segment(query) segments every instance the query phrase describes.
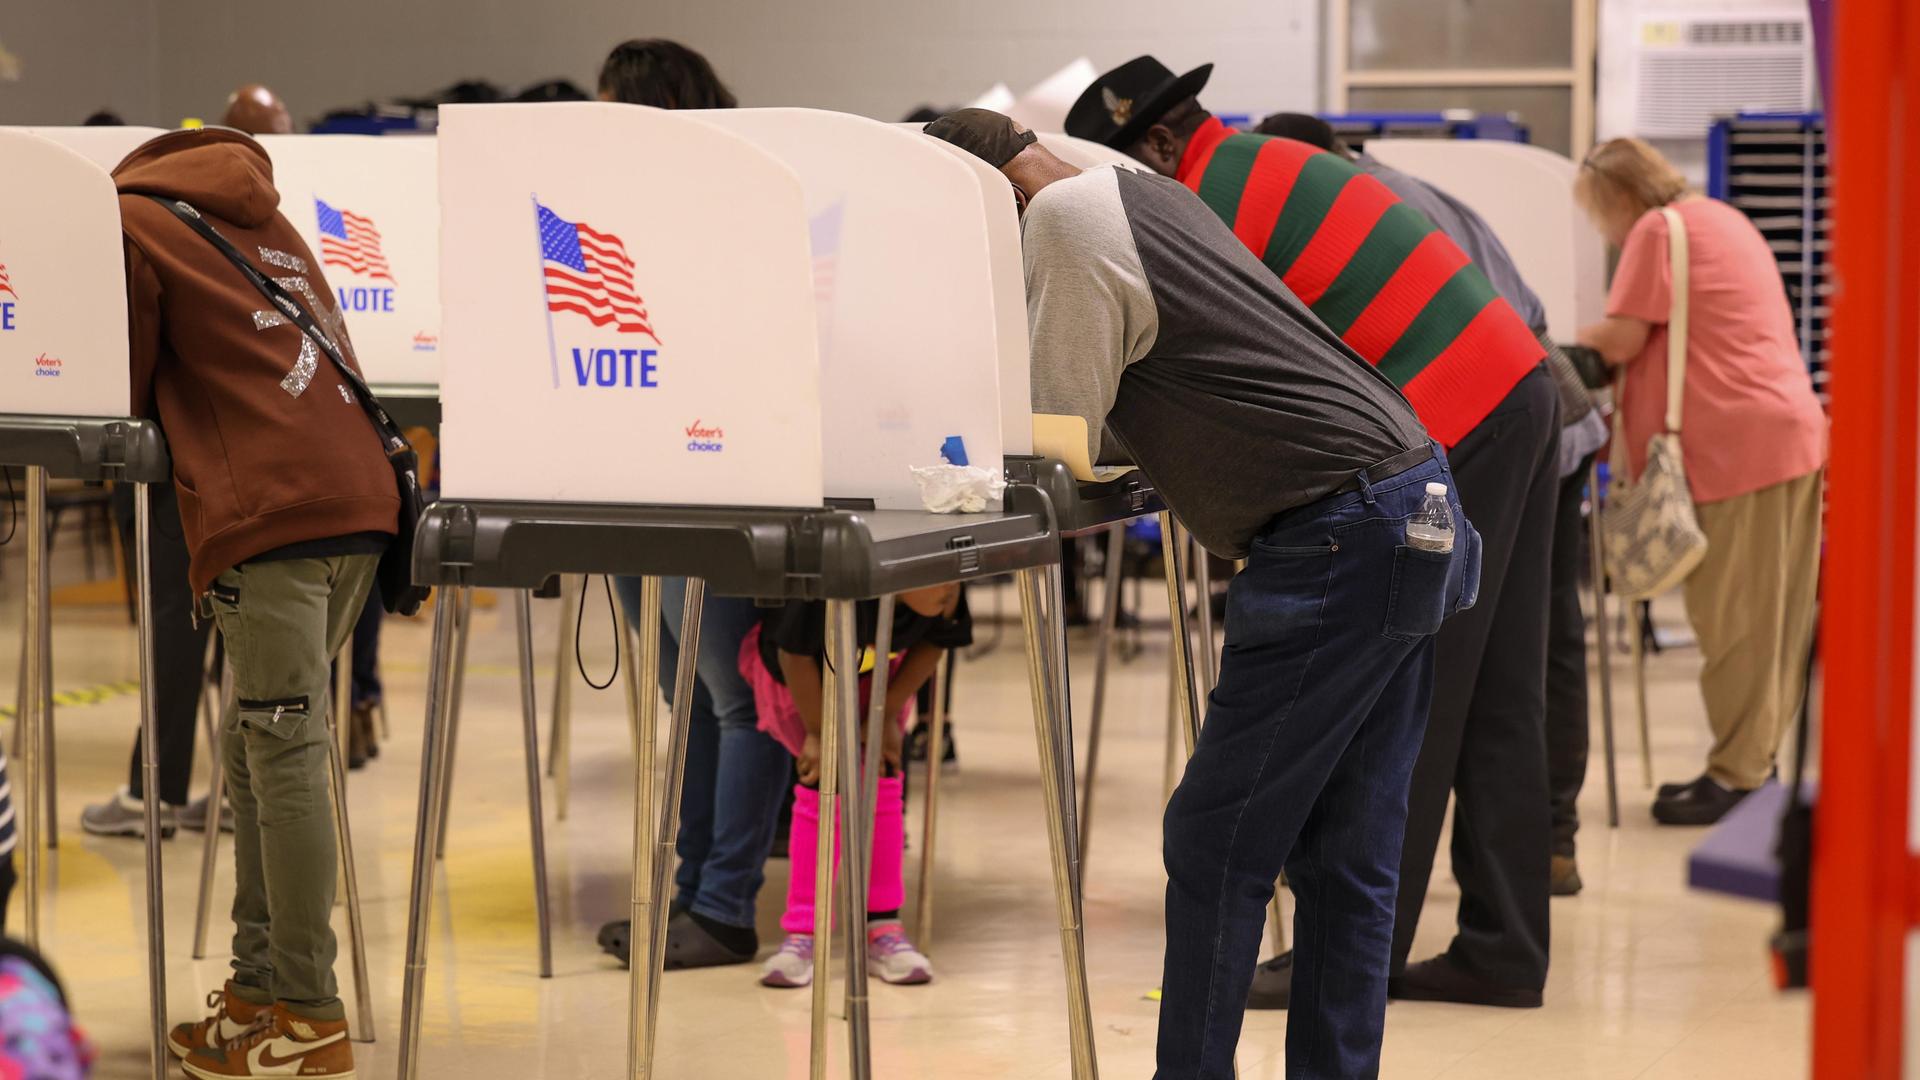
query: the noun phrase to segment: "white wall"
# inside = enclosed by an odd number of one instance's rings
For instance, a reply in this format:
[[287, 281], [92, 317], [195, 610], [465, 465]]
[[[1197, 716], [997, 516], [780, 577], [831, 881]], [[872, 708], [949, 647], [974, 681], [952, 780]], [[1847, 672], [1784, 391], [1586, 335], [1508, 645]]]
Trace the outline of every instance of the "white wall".
[[73, 123], [101, 104], [113, 104], [131, 121], [171, 125], [184, 116], [218, 117], [228, 92], [243, 81], [264, 81], [283, 93], [299, 122], [355, 102], [424, 94], [463, 78], [484, 78], [509, 88], [563, 76], [591, 91], [601, 61], [612, 45], [629, 37], [672, 37], [705, 52], [745, 105], [805, 105], [897, 119], [916, 104], [963, 104], [999, 80], [1020, 92], [1083, 53], [1105, 68], [1151, 50], [1176, 68], [1213, 60], [1219, 66], [1207, 102], [1223, 112], [1317, 105], [1320, 0], [1192, 0], [1175, 8], [1142, 0], [980, 0], [963, 6], [872, 0], [803, 4], [750, 0], [642, 4], [613, 0], [338, 0], [318, 8], [243, 0], [25, 0], [25, 10], [0, 5], [0, 39], [27, 61], [33, 86], [0, 84], [0, 123]]
[[0, 124], [77, 125], [88, 115], [103, 108], [114, 110], [133, 123], [156, 121], [158, 4], [152, 0], [10, 0], [0, 6], [0, 43], [21, 62], [21, 78], [14, 82], [0, 81]]

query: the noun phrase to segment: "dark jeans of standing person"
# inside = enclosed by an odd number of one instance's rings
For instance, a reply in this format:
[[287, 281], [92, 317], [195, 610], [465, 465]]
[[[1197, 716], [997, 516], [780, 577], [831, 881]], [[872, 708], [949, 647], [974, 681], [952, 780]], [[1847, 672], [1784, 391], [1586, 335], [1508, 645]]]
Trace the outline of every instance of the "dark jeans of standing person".
[[[1587, 529], [1581, 512], [1592, 457], [1588, 457], [1573, 474], [1561, 480], [1556, 504], [1550, 575], [1550, 604], [1546, 690], [1546, 727], [1552, 830], [1552, 856], [1571, 860], [1576, 854], [1575, 838], [1579, 825], [1577, 802], [1587, 771], [1590, 734], [1587, 653], [1579, 583], [1588, 558]], [[1571, 888], [1578, 889], [1576, 872]]]
[[[764, 880], [764, 866], [772, 847], [778, 811], [790, 777], [791, 755], [758, 727], [753, 691], [738, 671], [739, 646], [760, 617], [751, 600], [708, 596], [704, 603], [681, 808], [675, 905], [730, 928], [753, 928], [756, 896]], [[667, 578], [662, 585], [663, 626], [658, 677], [663, 690], [671, 700], [679, 649], [677, 640], [685, 599], [685, 579]], [[621, 578], [616, 581], [629, 620], [638, 619], [639, 580]]]
[[[161, 802], [179, 807], [187, 804], [209, 636], [214, 629], [211, 619], [195, 623], [188, 574], [189, 555], [180, 520], [177, 496], [172, 483], [150, 484], [150, 565], [152, 577], [152, 638], [154, 654], [153, 674], [158, 743], [156, 748]], [[116, 484], [112, 494], [115, 516], [127, 552], [134, 552], [134, 505], [132, 484]], [[133, 799], [143, 798], [141, 738], [137, 729], [129, 768], [128, 791]]]
[[356, 708], [375, 708], [382, 702], [383, 689], [378, 666], [380, 635], [385, 612], [378, 582], [376, 578], [353, 630], [351, 642], [351, 705]]
[[[1538, 1006], [1547, 971], [1550, 830], [1544, 716], [1550, 558], [1558, 468], [1559, 407], [1556, 387], [1543, 365], [1530, 374], [1449, 454], [1466, 511], [1486, 542], [1479, 605], [1452, 623], [1437, 637], [1432, 711], [1411, 787], [1394, 932], [1394, 997]], [[1406, 966], [1430, 879], [1449, 793], [1455, 796], [1451, 857], [1461, 892], [1454, 942], [1438, 960]]]
[[1401, 834], [1406, 822], [1407, 782], [1420, 747], [1432, 681], [1433, 637], [1450, 611], [1472, 602], [1478, 543], [1455, 502], [1456, 543], [1450, 556], [1407, 547], [1405, 522], [1422, 505], [1428, 481], [1452, 483], [1442, 456], [1401, 473], [1278, 515], [1254, 541], [1247, 568], [1229, 586], [1225, 650], [1194, 755], [1165, 812], [1166, 950], [1156, 1075], [1163, 1080], [1229, 1078], [1270, 897], [1284, 867], [1295, 895], [1297, 942], [1286, 1060], [1289, 1077], [1359, 1077], [1378, 1071]]

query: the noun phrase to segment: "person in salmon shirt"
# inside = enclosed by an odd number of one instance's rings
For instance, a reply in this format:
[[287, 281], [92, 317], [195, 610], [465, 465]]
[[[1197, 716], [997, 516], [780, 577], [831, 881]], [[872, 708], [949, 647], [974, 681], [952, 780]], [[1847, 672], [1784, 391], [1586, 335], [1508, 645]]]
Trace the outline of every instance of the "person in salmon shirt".
[[1663, 825], [1714, 824], [1773, 773], [1780, 743], [1803, 702], [1815, 616], [1828, 425], [1798, 343], [1783, 280], [1765, 238], [1739, 209], [1691, 191], [1684, 178], [1656, 149], [1639, 139], [1614, 139], [1597, 146], [1582, 164], [1574, 193], [1598, 229], [1621, 252], [1604, 320], [1583, 330], [1578, 339], [1621, 368], [1623, 431], [1635, 476], [1644, 468], [1647, 442], [1665, 426], [1668, 321], [1672, 300], [1668, 221], [1660, 211], [1671, 205], [1685, 226], [1689, 255], [1689, 322], [1681, 431], [1682, 458], [1701, 526], [1708, 539], [1707, 555], [1685, 584], [1686, 607], [1705, 660], [1700, 680], [1713, 740], [1703, 775], [1689, 782], [1663, 785], [1651, 810]]

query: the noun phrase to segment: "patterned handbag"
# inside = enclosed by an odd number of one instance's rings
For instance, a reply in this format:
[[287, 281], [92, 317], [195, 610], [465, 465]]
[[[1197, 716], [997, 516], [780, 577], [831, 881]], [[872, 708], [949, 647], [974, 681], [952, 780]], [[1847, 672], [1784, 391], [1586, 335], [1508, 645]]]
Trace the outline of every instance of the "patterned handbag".
[[1606, 564], [1615, 594], [1629, 600], [1649, 599], [1685, 581], [1706, 554], [1707, 539], [1698, 524], [1683, 461], [1680, 437], [1688, 334], [1688, 242], [1683, 220], [1671, 206], [1661, 210], [1668, 222], [1672, 301], [1668, 330], [1667, 405], [1664, 430], [1648, 440], [1646, 469], [1638, 479], [1633, 478], [1622, 432], [1623, 403], [1619, 398], [1624, 379], [1617, 380], [1613, 448], [1614, 482], [1602, 518], [1606, 549]]

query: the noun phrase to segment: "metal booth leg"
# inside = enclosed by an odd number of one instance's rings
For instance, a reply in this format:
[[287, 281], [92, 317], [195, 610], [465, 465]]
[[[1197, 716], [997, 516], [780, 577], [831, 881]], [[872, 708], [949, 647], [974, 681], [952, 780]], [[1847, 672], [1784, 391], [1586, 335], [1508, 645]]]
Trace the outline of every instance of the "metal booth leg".
[[[652, 893], [651, 855], [654, 847], [655, 769], [658, 717], [658, 694], [643, 694], [638, 701], [639, 750], [635, 765], [635, 800], [633, 830], [633, 874], [630, 891], [629, 933], [630, 1005], [627, 1073], [634, 1077], [651, 1076], [654, 1048], [648, 1037], [647, 1018], [655, 985], [650, 972], [664, 959], [656, 955], [652, 932], [653, 912], [659, 901]], [[656, 669], [660, 646], [661, 580], [655, 576], [641, 577], [638, 622], [639, 662]], [[559, 731], [560, 717], [556, 711], [552, 748], [557, 753], [561, 746]], [[563, 619], [570, 605], [563, 588]], [[556, 689], [555, 706], [560, 705], [560, 692]], [[557, 677], [563, 679], [571, 673], [563, 671]]]
[[439, 831], [441, 804], [439, 787], [446, 761], [440, 747], [446, 737], [448, 684], [451, 667], [453, 604], [445, 594], [435, 607], [432, 646], [427, 685], [426, 719], [421, 750], [421, 779], [412, 867], [398, 1071], [398, 1077], [409, 1080], [419, 1075], [420, 1030], [423, 1005], [427, 944], [435, 870], [434, 844]]
[[563, 822], [567, 819], [570, 800], [571, 709], [574, 674], [578, 666], [577, 640], [575, 636], [585, 584], [585, 576], [561, 575], [562, 598], [553, 700], [548, 769], [552, 779], [556, 819]]
[[439, 816], [439, 830], [435, 843], [435, 858], [444, 859], [450, 816], [451, 788], [461, 720], [461, 709], [473, 605], [473, 588], [453, 588], [447, 590], [443, 600], [455, 606], [456, 629], [452, 669], [447, 699], [448, 726], [442, 752], [445, 759]]
[[46, 707], [46, 680], [50, 609], [50, 576], [47, 558], [46, 511], [46, 469], [31, 465], [25, 469], [26, 535], [24, 618], [25, 660], [24, 706], [15, 719], [19, 756], [15, 781], [20, 790], [15, 804], [21, 827], [19, 841], [23, 856], [23, 932], [27, 945], [38, 948], [41, 928], [40, 907], [42, 889], [44, 804], [38, 791], [44, 775], [39, 746], [44, 729], [42, 715]]
[[552, 977], [551, 930], [546, 852], [540, 769], [536, 692], [534, 682], [530, 595], [526, 590], [513, 590], [525, 759], [537, 926], [540, 978]]
[[1064, 596], [1064, 566], [1057, 564], [1045, 568], [1048, 591], [1041, 617], [1048, 653], [1049, 688], [1053, 696], [1052, 731], [1057, 746], [1053, 763], [1064, 800], [1061, 805], [1068, 856], [1068, 882], [1078, 913], [1081, 902], [1081, 882], [1075, 740], [1073, 730], [1067, 650], [1067, 631]]
[[815, 855], [816, 863], [814, 923], [814, 975], [811, 1006], [810, 1080], [825, 1080], [828, 1054], [827, 1027], [829, 1009], [834, 897], [834, 845], [843, 742], [851, 739], [858, 698], [857, 670], [853, 669], [855, 632], [853, 604], [832, 599], [827, 602], [825, 636], [828, 661], [823, 677], [822, 724], [819, 771], [819, 827]]
[[1174, 694], [1178, 724], [1183, 736], [1187, 756], [1192, 756], [1197, 740], [1199, 721], [1191, 638], [1187, 620], [1186, 582], [1187, 578], [1185, 532], [1167, 511], [1160, 516], [1172, 635]]
[[930, 953], [934, 922], [935, 871], [935, 848], [937, 829], [938, 790], [945, 744], [945, 681], [956, 653], [945, 649], [937, 662], [931, 683], [933, 706], [928, 749], [919, 880], [917, 895], [918, 910], [916, 920], [917, 943], [923, 953]]
[[[1630, 633], [1631, 650], [1630, 655], [1636, 693], [1643, 777], [1643, 786], [1651, 788], [1654, 784], [1651, 756], [1648, 700], [1645, 663], [1645, 633], [1638, 619], [1634, 618]], [[1627, 608], [1630, 615], [1638, 614], [1634, 611], [1634, 602], [1629, 602]]]
[[1042, 593], [1048, 570], [1028, 569], [1017, 572], [1035, 727], [1066, 978], [1069, 1032], [1075, 1080], [1090, 1080], [1098, 1076], [1081, 923], [1081, 906], [1075, 880], [1069, 806], [1074, 795], [1063, 784], [1065, 776], [1057, 759], [1063, 717], [1058, 715], [1060, 700], [1047, 640], [1050, 630], [1044, 623]]
[[[166, 1045], [165, 938], [157, 749], [157, 705], [152, 685], [153, 661], [152, 591], [150, 549], [150, 488], [145, 482], [134, 485], [135, 505], [137, 606], [142, 742], [142, 768], [146, 869], [146, 901], [150, 1011], [150, 1055], [153, 1080], [166, 1080], [172, 1056]], [[217, 830], [217, 818], [210, 823]]]
[[[697, 577], [686, 579], [673, 695], [667, 765], [649, 869], [649, 963], [645, 973], [649, 988], [645, 996], [644, 1035], [646, 1058], [634, 1070], [635, 1080], [651, 1076], [653, 1055], [656, 1041], [664, 959], [670, 907], [666, 897], [678, 832], [692, 704], [695, 693], [705, 582]], [[656, 651], [645, 656], [646, 671], [656, 671], [659, 615], [658, 586], [656, 579], [653, 619]], [[630, 928], [630, 942], [642, 923], [637, 918]], [[642, 867], [637, 857], [634, 870], [637, 879]]]
[[1117, 523], [1109, 529], [1104, 574], [1104, 601], [1095, 649], [1095, 663], [1089, 724], [1085, 780], [1079, 791], [1079, 858], [1083, 872], [1091, 832], [1094, 786], [1096, 782], [1105, 706], [1108, 673], [1121, 594], [1125, 525]]
[[[49, 616], [41, 624], [42, 643], [41, 658], [41, 731], [39, 747], [43, 763], [42, 778], [44, 786], [43, 799], [45, 807], [44, 829], [46, 847], [50, 850], [57, 849], [59, 840], [59, 818], [57, 788], [57, 742], [55, 736], [54, 685], [53, 674], [50, 605], [51, 588], [50, 581], [42, 604], [49, 609]], [[50, 578], [50, 560], [46, 564]]]
[[223, 746], [226, 720], [235, 707], [235, 686], [230, 665], [223, 665], [218, 718], [209, 730], [209, 747], [213, 757], [208, 805], [208, 826], [203, 837], [202, 860], [192, 956], [197, 961], [207, 956], [207, 940], [212, 908], [212, 894], [217, 858], [222, 808], [225, 795], [225, 763]]
[[[883, 723], [890, 722], [885, 702], [890, 674], [891, 634], [897, 597], [890, 594], [878, 598], [873, 672], [871, 679], [863, 749], [850, 740], [842, 743], [842, 761], [851, 796], [842, 829], [843, 836], [842, 881], [846, 898], [846, 912], [843, 919], [847, 940], [847, 978], [845, 1006], [849, 1028], [850, 1073], [854, 1080], [867, 1080], [871, 1075], [871, 1045], [869, 999], [866, 972], [867, 903], [872, 870], [872, 846], [882, 760]], [[860, 653], [857, 641], [852, 666], [847, 669], [857, 690]], [[858, 712], [854, 712], [849, 730], [858, 732]]]
[[[347, 725], [340, 720], [351, 715], [350, 707], [342, 698], [327, 715], [333, 813], [336, 839], [345, 886], [351, 965], [355, 993], [357, 1041], [368, 1043], [375, 1041], [373, 1013], [360, 895], [347, 800], [347, 779], [342, 742], [347, 736]], [[342, 677], [337, 677], [336, 683], [350, 686], [350, 650], [343, 647], [338, 658]], [[209, 832], [217, 831], [217, 809], [209, 806]]]
[[1597, 459], [1589, 465], [1589, 538], [1594, 617], [1599, 666], [1599, 685], [1606, 772], [1609, 826], [1617, 829], [1620, 823], [1613, 700], [1611, 623], [1608, 616], [1604, 535], [1602, 525], [1598, 463]]

